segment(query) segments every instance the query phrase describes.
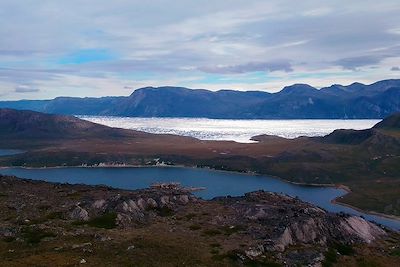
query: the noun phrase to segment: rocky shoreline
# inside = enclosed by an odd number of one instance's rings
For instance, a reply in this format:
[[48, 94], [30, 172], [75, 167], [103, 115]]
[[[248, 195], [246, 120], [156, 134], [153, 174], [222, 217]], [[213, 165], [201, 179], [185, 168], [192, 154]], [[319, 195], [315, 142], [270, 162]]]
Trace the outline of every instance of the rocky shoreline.
[[[252, 192], [240, 197], [221, 197], [208, 201], [197, 198], [190, 191], [175, 184], [170, 185], [164, 184], [145, 189], [131, 191], [115, 189], [103, 186], [71, 185], [21, 179], [7, 176], [0, 176], [0, 241], [1, 255], [0, 265], [15, 266], [25, 266], [21, 254], [31, 261], [34, 255], [51, 255], [59, 260], [58, 266], [73, 266], [79, 264], [84, 260], [85, 264], [102, 266], [111, 265], [124, 265], [128, 262], [135, 263], [139, 266], [149, 266], [151, 261], [165, 255], [155, 255], [153, 251], [154, 241], [160, 246], [157, 250], [165, 250], [168, 256], [168, 249], [183, 245], [195, 247], [197, 252], [190, 252], [166, 261], [166, 266], [187, 266], [179, 264], [180, 260], [185, 261], [187, 265], [206, 266], [234, 266], [276, 264], [271, 266], [294, 266], [299, 265], [319, 266], [329, 258], [328, 253], [333, 250], [339, 253], [341, 248], [374, 247], [388, 239], [397, 238], [397, 234], [384, 229], [359, 217], [331, 213], [295, 198], [284, 195], [261, 191]], [[104, 258], [103, 251], [111, 251], [121, 254], [119, 259]], [[40, 257], [40, 266], [52, 266], [46, 257]], [[381, 256], [390, 261], [389, 252], [385, 251]], [[138, 257], [143, 254], [147, 256], [138, 262]], [[132, 238], [132, 244], [127, 246], [128, 239]]]
[[[163, 168], [195, 168], [203, 169], [205, 168], [211, 171], [223, 172], [232, 173], [237, 173], [249, 175], [262, 175], [264, 174], [246, 172], [234, 171], [225, 170], [205, 167], [192, 166], [180, 165], [140, 165], [123, 165], [102, 163], [101, 165], [87, 166], [80, 165], [74, 166], [62, 166], [40, 167], [36, 167], [18, 166], [18, 168], [25, 169], [48, 169], [71, 168], [152, 168], [156, 167]], [[368, 210], [364, 210], [352, 205], [346, 203], [340, 200], [346, 195], [343, 195], [331, 200], [331, 203], [347, 207], [359, 212], [384, 218], [400, 221], [400, 217], [398, 216], [385, 214], [385, 213], [376, 212]], [[306, 186], [317, 187], [331, 187], [344, 190], [348, 195], [352, 192], [349, 186], [341, 184], [319, 184], [315, 183], [295, 182], [276, 176], [272, 175], [268, 175], [268, 176], [285, 182], [290, 184]], [[12, 168], [12, 166], [0, 166], [0, 170], [3, 169]], [[196, 188], [198, 190], [202, 190], [206, 188]]]

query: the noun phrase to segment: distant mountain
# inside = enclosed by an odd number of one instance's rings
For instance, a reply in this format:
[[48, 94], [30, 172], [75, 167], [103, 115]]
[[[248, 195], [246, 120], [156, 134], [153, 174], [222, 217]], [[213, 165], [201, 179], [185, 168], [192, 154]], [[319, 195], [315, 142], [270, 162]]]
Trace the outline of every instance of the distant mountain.
[[200, 89], [195, 90], [179, 87], [146, 87], [135, 90], [130, 96], [123, 97], [82, 98], [66, 97], [59, 97], [52, 100], [38, 100], [0, 101], [0, 108], [24, 109], [57, 114], [126, 116], [135, 117], [179, 117], [236, 118], [255, 119], [259, 118], [272, 119], [293, 119], [312, 118], [316, 119], [329, 118], [382, 118], [400, 111], [400, 79], [380, 81], [369, 85], [354, 83], [348, 86], [336, 85], [320, 89], [315, 88], [306, 84], [296, 84], [283, 88], [280, 92], [272, 93], [253, 91], [245, 91], [221, 90], [216, 92]]

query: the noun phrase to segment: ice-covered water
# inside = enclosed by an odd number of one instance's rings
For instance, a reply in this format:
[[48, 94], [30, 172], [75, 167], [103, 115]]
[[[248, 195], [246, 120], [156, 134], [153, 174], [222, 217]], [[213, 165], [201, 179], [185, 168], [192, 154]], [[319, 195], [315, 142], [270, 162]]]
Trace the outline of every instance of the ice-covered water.
[[275, 135], [288, 138], [294, 138], [300, 136], [322, 136], [328, 134], [336, 129], [366, 129], [371, 127], [380, 120], [233, 120], [217, 119], [195, 118], [148, 118], [126, 117], [86, 116], [80, 116], [80, 118], [97, 123], [109, 126], [142, 131], [151, 133], [172, 134], [194, 137], [203, 140], [231, 140], [239, 142], [251, 142], [250, 137], [262, 134]]

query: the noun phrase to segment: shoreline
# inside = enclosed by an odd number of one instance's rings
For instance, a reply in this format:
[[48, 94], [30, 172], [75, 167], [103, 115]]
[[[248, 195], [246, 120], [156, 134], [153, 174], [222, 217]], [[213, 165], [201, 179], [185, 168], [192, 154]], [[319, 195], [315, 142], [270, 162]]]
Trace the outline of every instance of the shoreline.
[[347, 203], [340, 201], [340, 199], [346, 195], [351, 193], [352, 192], [350, 188], [350, 187], [340, 184], [336, 187], [345, 190], [347, 193], [341, 196], [339, 196], [331, 200], [331, 203], [335, 205], [339, 205], [350, 208], [357, 211], [361, 213], [364, 213], [370, 215], [377, 216], [393, 220], [400, 221], [400, 217], [395, 215], [391, 215], [373, 211], [367, 211]]
[[399, 221], [400, 221], [400, 217], [394, 215], [390, 215], [372, 211], [366, 211], [359, 208], [343, 202], [340, 202], [340, 197], [336, 197], [338, 198], [332, 199], [331, 203], [337, 205], [339, 205], [350, 208], [359, 212], [364, 213], [370, 215], [377, 216], [392, 220]]
[[226, 170], [217, 169], [206, 167], [202, 167], [182, 165], [165, 165], [161, 164], [151, 165], [127, 165], [107, 164], [97, 166], [84, 166], [80, 165], [74, 166], [62, 166], [40, 167], [13, 166], [0, 166], [0, 170], [3, 169], [13, 168], [30, 169], [49, 169], [72, 168], [181, 168], [194, 169], [205, 170], [238, 174], [256, 176], [264, 176], [283, 181], [290, 184], [302, 186], [313, 187], [327, 187], [340, 189], [346, 192], [342, 195], [335, 198], [330, 201], [332, 204], [350, 208], [358, 212], [363, 213], [369, 215], [376, 216], [397, 221], [400, 222], [400, 217], [394, 215], [390, 215], [372, 211], [367, 211], [351, 205], [340, 201], [340, 198], [352, 192], [348, 186], [341, 184], [321, 184], [309, 183], [293, 182], [277, 176], [252, 172], [245, 172]]

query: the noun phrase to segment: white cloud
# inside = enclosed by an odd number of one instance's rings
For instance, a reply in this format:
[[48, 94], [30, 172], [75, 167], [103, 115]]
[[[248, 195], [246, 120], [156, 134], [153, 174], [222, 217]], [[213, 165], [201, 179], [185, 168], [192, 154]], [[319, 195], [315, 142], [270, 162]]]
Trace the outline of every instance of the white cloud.
[[318, 17], [326, 15], [332, 12], [331, 8], [323, 7], [322, 8], [318, 8], [304, 11], [302, 14], [303, 16]]
[[393, 28], [386, 31], [391, 34], [400, 35], [400, 27], [398, 28]]

